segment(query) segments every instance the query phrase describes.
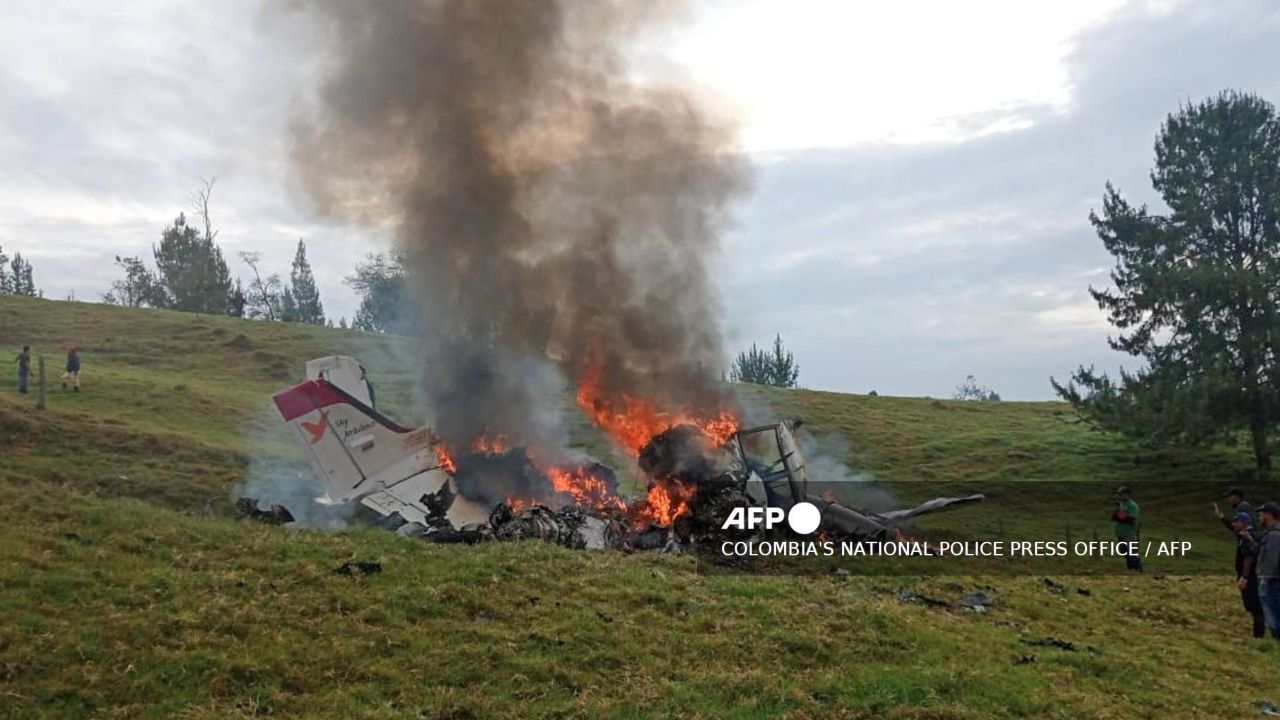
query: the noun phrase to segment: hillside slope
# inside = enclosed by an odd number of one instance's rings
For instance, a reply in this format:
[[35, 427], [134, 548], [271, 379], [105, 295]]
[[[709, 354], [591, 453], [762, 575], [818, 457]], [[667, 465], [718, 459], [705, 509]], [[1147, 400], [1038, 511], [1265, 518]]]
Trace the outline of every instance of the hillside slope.
[[[30, 343], [57, 370], [64, 342], [77, 341], [85, 357], [85, 390], [77, 395], [54, 388], [42, 413], [7, 382], [0, 391], [0, 702], [4, 717], [708, 717], [1182, 717], [1254, 714], [1259, 698], [1275, 699], [1276, 649], [1244, 639], [1244, 616], [1228, 577], [1182, 578], [1128, 577], [1058, 578], [1091, 594], [1056, 593], [1040, 578], [762, 578], [701, 576], [688, 558], [657, 555], [588, 554], [532, 543], [433, 548], [365, 527], [336, 532], [265, 527], [232, 520], [229, 501], [250, 470], [262, 463], [298, 464], [299, 456], [273, 415], [270, 394], [300, 377], [304, 360], [336, 351], [359, 355], [377, 379], [380, 404], [412, 422], [413, 355], [407, 341], [346, 331], [0, 297], [0, 350]], [[1087, 430], [1057, 403], [964, 404], [929, 400], [744, 389], [749, 403], [803, 416], [855, 469], [882, 478], [962, 481], [1232, 479], [1248, 465], [1243, 452], [1153, 453]], [[900, 601], [898, 589], [954, 599], [980, 586], [999, 599], [983, 614]], [[382, 562], [380, 574], [350, 578], [330, 571], [350, 558]], [[603, 442], [580, 423], [573, 437], [600, 452]], [[1028, 645], [1044, 638], [1068, 639], [1076, 650]]]

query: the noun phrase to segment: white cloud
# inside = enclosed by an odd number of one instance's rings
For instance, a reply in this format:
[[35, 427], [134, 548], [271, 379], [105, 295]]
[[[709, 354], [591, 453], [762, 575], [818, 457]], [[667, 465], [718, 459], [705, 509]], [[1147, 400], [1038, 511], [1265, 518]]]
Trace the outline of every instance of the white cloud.
[[1015, 108], [1029, 105], [1063, 107], [1071, 100], [1071, 86], [1065, 61], [1074, 35], [1125, 3], [1121, 0], [1085, 0], [1073, 2], [1025, 2], [1021, 0], [973, 0], [966, 2], [848, 2], [844, 0], [736, 1], [707, 2], [691, 32], [681, 33], [674, 43], [674, 58], [697, 80], [720, 93], [746, 114], [745, 145], [752, 152], [801, 147], [836, 147], [876, 141], [921, 142], [964, 139], [1001, 129], [1025, 127], [1029, 121], [1010, 116], [976, 128], [959, 126], [955, 120], [997, 108]]
[[1059, 329], [1072, 330], [1091, 330], [1106, 333], [1110, 328], [1106, 316], [1095, 304], [1073, 304], [1056, 307], [1036, 313], [1036, 320], [1051, 330]]

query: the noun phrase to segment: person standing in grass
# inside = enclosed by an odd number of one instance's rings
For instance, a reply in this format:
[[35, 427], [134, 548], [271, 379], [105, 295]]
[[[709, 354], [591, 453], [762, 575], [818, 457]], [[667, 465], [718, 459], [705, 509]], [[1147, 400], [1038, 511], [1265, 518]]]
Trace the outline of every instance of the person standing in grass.
[[62, 383], [62, 388], [65, 392], [70, 382], [74, 392], [79, 392], [80, 388], [80, 378], [81, 362], [77, 347], [73, 344], [67, 346], [68, 352], [65, 371], [61, 379]]
[[1230, 505], [1232, 510], [1231, 514], [1225, 514], [1219, 510], [1218, 506], [1214, 503], [1214, 511], [1219, 520], [1229, 529], [1235, 532], [1234, 524], [1236, 514], [1243, 513], [1248, 516], [1250, 529], [1254, 527], [1253, 507], [1244, 499], [1244, 492], [1238, 488], [1232, 488], [1221, 494]]
[[25, 395], [28, 391], [30, 371], [30, 363], [31, 359], [30, 346], [23, 346], [22, 352], [16, 356], [16, 362], [18, 366], [18, 392]]
[[[1120, 486], [1115, 493], [1115, 508], [1112, 514], [1117, 541], [1126, 542], [1138, 542], [1140, 533], [1140, 506], [1132, 499], [1130, 489], [1126, 486]], [[1130, 571], [1142, 572], [1141, 556], [1135, 552], [1130, 552], [1125, 555], [1126, 567]]]
[[1260, 507], [1261, 529], [1256, 531], [1245, 529], [1239, 530], [1239, 535], [1257, 557], [1256, 570], [1258, 581], [1258, 596], [1266, 622], [1274, 639], [1280, 640], [1280, 525], [1280, 508], [1273, 502], [1267, 502]]
[[1265, 634], [1265, 620], [1258, 587], [1257, 564], [1257, 556], [1251, 548], [1251, 543], [1241, 533], [1253, 529], [1254, 518], [1249, 512], [1239, 511], [1228, 520], [1238, 536], [1235, 559], [1236, 587], [1240, 592], [1243, 605], [1252, 618], [1252, 632], [1254, 638], [1263, 638]]

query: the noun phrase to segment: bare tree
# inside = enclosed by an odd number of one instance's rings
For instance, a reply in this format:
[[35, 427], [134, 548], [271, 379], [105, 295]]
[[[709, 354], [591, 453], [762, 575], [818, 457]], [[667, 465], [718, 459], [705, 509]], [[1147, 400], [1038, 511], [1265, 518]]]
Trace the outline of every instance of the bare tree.
[[206, 241], [213, 242], [218, 232], [212, 229], [210, 210], [210, 202], [212, 191], [218, 178], [214, 177], [207, 179], [202, 179], [202, 187], [192, 193], [190, 200], [194, 214], [203, 221], [204, 229], [204, 237]]
[[242, 261], [252, 269], [254, 278], [250, 281], [247, 296], [247, 310], [249, 317], [264, 317], [272, 321], [276, 320], [276, 308], [279, 304], [281, 281], [276, 273], [263, 278], [259, 270], [260, 257], [258, 252], [242, 252], [238, 254]]

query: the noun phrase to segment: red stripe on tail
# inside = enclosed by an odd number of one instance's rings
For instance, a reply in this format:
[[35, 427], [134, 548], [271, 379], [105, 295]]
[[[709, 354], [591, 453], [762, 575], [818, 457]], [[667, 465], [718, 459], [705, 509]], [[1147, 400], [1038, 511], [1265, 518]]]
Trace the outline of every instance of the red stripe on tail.
[[315, 380], [308, 380], [275, 395], [273, 399], [282, 416], [286, 422], [294, 420], [309, 413], [332, 405], [347, 403], [348, 399], [337, 391], [329, 383]]

